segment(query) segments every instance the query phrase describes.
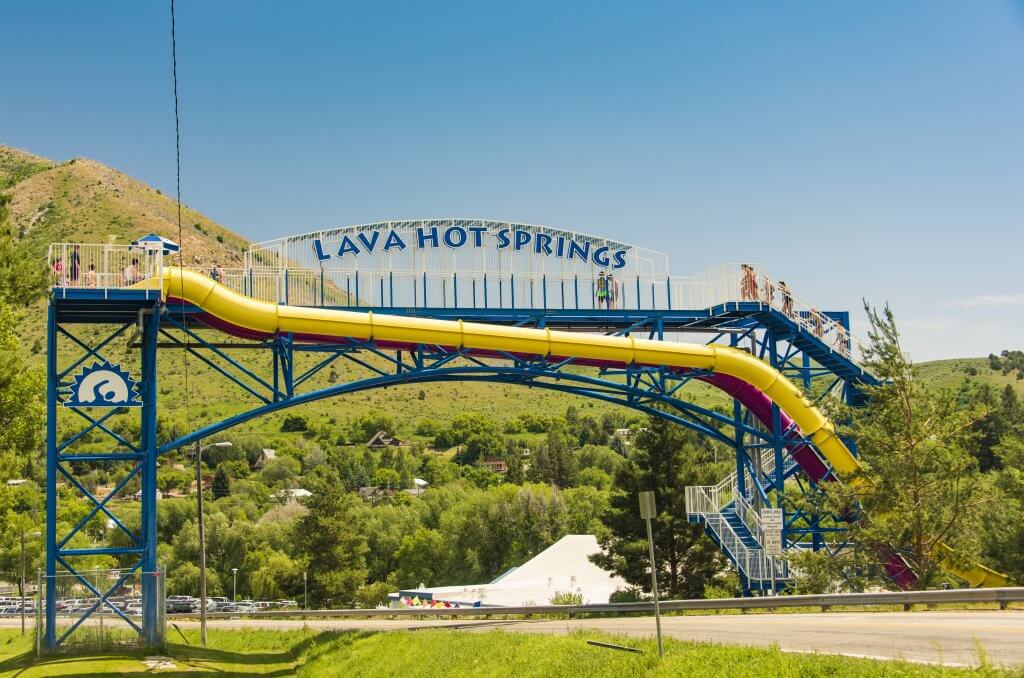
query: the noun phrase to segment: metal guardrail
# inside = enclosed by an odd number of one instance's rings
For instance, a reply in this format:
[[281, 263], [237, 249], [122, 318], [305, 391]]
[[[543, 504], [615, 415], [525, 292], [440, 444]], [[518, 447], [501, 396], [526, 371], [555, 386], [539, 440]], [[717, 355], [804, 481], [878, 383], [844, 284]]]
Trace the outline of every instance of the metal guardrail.
[[[914, 605], [998, 603], [1002, 610], [1010, 603], [1024, 601], [1024, 587], [995, 588], [804, 595], [789, 595], [742, 598], [669, 600], [660, 602], [662, 611], [709, 610], [741, 610], [809, 607], [825, 610], [837, 607], [903, 606], [905, 610]], [[273, 610], [248, 613], [208, 613], [206, 618], [294, 618], [298, 617], [343, 618], [420, 617], [424, 616], [451, 617], [562, 614], [605, 614], [654, 613], [654, 602], [631, 602], [581, 605], [550, 605], [503, 607], [424, 608], [418, 607], [396, 608], [313, 610]], [[198, 613], [167, 614], [167, 618], [196, 618]]]

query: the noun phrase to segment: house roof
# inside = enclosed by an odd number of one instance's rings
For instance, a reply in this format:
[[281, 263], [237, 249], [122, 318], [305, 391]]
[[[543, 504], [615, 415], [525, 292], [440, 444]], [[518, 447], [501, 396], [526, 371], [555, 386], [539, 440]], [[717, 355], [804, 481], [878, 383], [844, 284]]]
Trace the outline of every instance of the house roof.
[[368, 447], [384, 447], [401, 445], [401, 441], [398, 439], [390, 435], [385, 430], [379, 430], [366, 443]]

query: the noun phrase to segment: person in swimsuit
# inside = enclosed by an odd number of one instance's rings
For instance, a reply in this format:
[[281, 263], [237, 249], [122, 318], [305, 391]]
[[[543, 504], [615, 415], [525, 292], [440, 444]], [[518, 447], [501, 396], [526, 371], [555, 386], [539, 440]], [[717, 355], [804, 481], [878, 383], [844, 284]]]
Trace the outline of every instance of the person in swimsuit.
[[741, 296], [742, 300], [758, 300], [758, 292], [757, 277], [753, 267], [747, 264], [741, 264], [742, 275], [740, 284]]

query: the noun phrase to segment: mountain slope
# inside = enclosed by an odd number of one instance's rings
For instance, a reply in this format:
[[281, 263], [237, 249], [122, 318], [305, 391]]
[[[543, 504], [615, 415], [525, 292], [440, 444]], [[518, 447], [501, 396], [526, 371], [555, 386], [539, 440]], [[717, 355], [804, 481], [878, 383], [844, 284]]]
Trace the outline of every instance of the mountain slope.
[[[0, 146], [0, 186], [11, 198], [9, 207], [12, 230], [34, 251], [42, 254], [50, 242], [107, 242], [126, 243], [148, 233], [154, 233], [178, 241], [176, 205], [174, 199], [133, 178], [93, 160], [78, 158], [58, 163], [13, 148]], [[248, 241], [192, 209], [184, 207], [182, 211], [182, 247], [187, 263], [206, 267], [216, 260], [228, 267], [240, 266]]]

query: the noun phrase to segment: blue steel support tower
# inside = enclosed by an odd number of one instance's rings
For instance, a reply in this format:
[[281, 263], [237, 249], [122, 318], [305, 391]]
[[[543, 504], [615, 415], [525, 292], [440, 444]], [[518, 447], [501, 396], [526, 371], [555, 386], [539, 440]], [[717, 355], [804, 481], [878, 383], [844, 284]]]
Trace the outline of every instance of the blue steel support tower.
[[[48, 310], [47, 349], [47, 487], [45, 646], [54, 649], [102, 604], [151, 643], [159, 637], [156, 480], [157, 458], [254, 418], [307, 402], [398, 384], [471, 381], [538, 387], [587, 397], [667, 419], [706, 435], [733, 450], [738, 502], [691, 514], [719, 544], [740, 573], [745, 591], [778, 589], [786, 578], [750, 571], [749, 558], [761, 548], [755, 533], [736, 518], [753, 506], [783, 507], [788, 481], [801, 475], [786, 447], [808, 440], [783, 436], [781, 412], [773, 405], [770, 426], [763, 425], [737, 400], [728, 413], [688, 400], [686, 384], [710, 376], [697, 370], [678, 372], [639, 366], [617, 369], [583, 368], [570, 359], [556, 363], [507, 353], [485, 360], [428, 344], [398, 351], [356, 339], [303, 345], [284, 335], [265, 340], [242, 340], [203, 326], [201, 309], [176, 303], [169, 309], [157, 290], [77, 288], [56, 286]], [[321, 288], [311, 305], [358, 311], [638, 336], [664, 340], [667, 333], [703, 333], [711, 343], [726, 343], [752, 352], [819, 397], [837, 393], [855, 405], [862, 386], [875, 381], [844, 352], [837, 351], [796, 316], [759, 301], [735, 301], [704, 308], [682, 308], [676, 300], [661, 305], [640, 301], [641, 283], [623, 280], [623, 287], [636, 291], [637, 301], [617, 308], [585, 308], [574, 278], [570, 294], [561, 295], [566, 280], [552, 284], [543, 275], [535, 287], [545, 299], [513, 306], [509, 289], [504, 305], [466, 292], [457, 298], [466, 306], [426, 306], [428, 298], [442, 298], [441, 288], [428, 290], [425, 276], [414, 307], [394, 305], [390, 277], [366, 285], [380, 305], [369, 305], [354, 295], [346, 305], [324, 303], [329, 295]], [[252, 403], [245, 411], [220, 421], [208, 422], [173, 441], [158, 441], [158, 352], [186, 353], [237, 388], [238, 400]], [[139, 440], [130, 440], [109, 425], [112, 416], [125, 413], [124, 408], [90, 409], [75, 401], [76, 374], [94, 364], [107, 362], [112, 343], [129, 337], [139, 376]], [[55, 578], [62, 573], [89, 589], [100, 601], [58, 634]], [[824, 548], [836, 526], [822, 527], [818, 517], [786, 512], [783, 535], [786, 548]], [[125, 574], [112, 586], [99, 591], [74, 567], [77, 556], [113, 555], [125, 563]], [[96, 515], [126, 534], [128, 546], [71, 545], [72, 538]], [[90, 513], [66, 534], [58, 534], [59, 480], [90, 503]], [[141, 525], [135, 532], [122, 521], [110, 501], [136, 476], [141, 482]], [[101, 498], [88, 490], [77, 477], [82, 466], [104, 465], [125, 471], [113, 489]], [[132, 575], [141, 577], [143, 609], [141, 620], [130, 616], [108, 600]], [[326, 384], [316, 376], [337, 360], [363, 369], [364, 376], [340, 384]], [[89, 433], [112, 442], [112, 451], [82, 453], [74, 448]], [[480, 289], [496, 291], [513, 284], [510, 276], [480, 279]], [[262, 357], [260, 370], [232, 357], [239, 351]], [[257, 297], [252, 271], [240, 277], [242, 292]], [[295, 301], [301, 286], [286, 274], [288, 296]], [[826, 315], [848, 328], [848, 314], [836, 313]], [[454, 304], [459, 276], [443, 299]]]

